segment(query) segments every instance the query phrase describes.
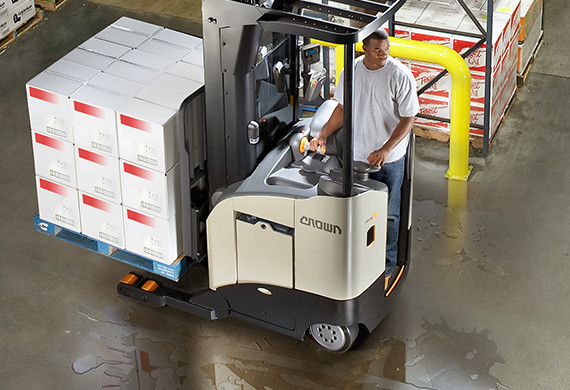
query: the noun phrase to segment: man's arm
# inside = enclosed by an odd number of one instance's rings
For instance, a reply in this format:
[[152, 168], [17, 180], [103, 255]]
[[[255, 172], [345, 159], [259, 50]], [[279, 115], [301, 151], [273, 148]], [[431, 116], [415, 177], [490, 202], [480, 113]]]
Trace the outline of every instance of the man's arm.
[[382, 166], [387, 160], [389, 154], [391, 150], [395, 147], [409, 134], [412, 129], [414, 125], [415, 117], [401, 117], [399, 124], [397, 125], [388, 141], [379, 149], [371, 153], [368, 158], [368, 162], [372, 165], [377, 166]]
[[344, 116], [343, 112], [343, 105], [339, 103], [335, 108], [328, 121], [323, 127], [323, 128], [317, 137], [313, 138], [310, 142], [309, 149], [314, 152], [320, 145], [324, 150], [326, 147], [326, 139], [343, 125]]

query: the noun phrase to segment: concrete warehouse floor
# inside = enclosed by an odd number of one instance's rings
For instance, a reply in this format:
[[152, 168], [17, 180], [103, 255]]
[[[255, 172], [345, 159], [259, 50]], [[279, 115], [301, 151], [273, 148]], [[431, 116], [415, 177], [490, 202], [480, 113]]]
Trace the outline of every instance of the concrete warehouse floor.
[[570, 9], [566, 0], [545, 0], [545, 24], [544, 43], [530, 75], [518, 92], [487, 157], [472, 152], [473, 173], [467, 184], [444, 180], [447, 163], [447, 145], [420, 139], [417, 146], [412, 267], [396, 306], [372, 334], [360, 340], [355, 349], [341, 355], [328, 353], [309, 340], [301, 342], [235, 319], [208, 321], [170, 308], [154, 309], [118, 296], [114, 286], [132, 267], [34, 231], [32, 218], [37, 209], [32, 151], [24, 85], [33, 76], [119, 17], [125, 15], [201, 36], [199, 2], [107, 1], [93, 2], [70, 0], [58, 12], [48, 14], [34, 29], [22, 35], [0, 55], [0, 134], [0, 202], [0, 389], [259, 389], [448, 389], [459, 390], [570, 389], [570, 283], [570, 241], [567, 234], [570, 223], [570, 111], [568, 107], [570, 84], [570, 42], [568, 24]]

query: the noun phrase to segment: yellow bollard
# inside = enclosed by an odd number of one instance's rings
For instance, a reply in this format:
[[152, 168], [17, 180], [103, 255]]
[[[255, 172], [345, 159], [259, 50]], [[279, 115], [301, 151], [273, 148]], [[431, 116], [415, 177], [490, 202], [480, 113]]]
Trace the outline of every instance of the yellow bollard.
[[[450, 179], [463, 181], [467, 181], [473, 167], [468, 164], [469, 152], [470, 97], [471, 87], [471, 75], [465, 60], [455, 51], [444, 46], [429, 43], [390, 37], [390, 54], [394, 57], [402, 58], [438, 64], [442, 66], [448, 71], [452, 78], [449, 155], [449, 168], [445, 176]], [[344, 65], [344, 52], [343, 45], [327, 43], [323, 41], [311, 40], [324, 46], [335, 47], [336, 67], [337, 78]], [[358, 51], [363, 51], [361, 41], [354, 47]]]

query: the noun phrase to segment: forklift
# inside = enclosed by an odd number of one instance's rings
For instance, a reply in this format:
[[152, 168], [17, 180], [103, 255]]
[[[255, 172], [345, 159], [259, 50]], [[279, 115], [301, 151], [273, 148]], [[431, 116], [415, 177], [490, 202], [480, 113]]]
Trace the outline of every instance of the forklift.
[[[388, 191], [385, 184], [369, 178], [369, 174], [381, 168], [353, 160], [352, 136], [354, 47], [357, 43], [390, 20], [405, 1], [342, 0], [332, 3], [301, 0], [205, 0], [203, 4], [204, 92], [186, 98], [179, 111], [179, 132], [182, 210], [183, 255], [207, 268], [208, 286], [193, 285], [192, 268], [179, 282], [163, 281], [154, 276], [129, 273], [118, 285], [118, 293], [154, 307], [170, 306], [212, 320], [232, 316], [302, 340], [308, 333], [322, 347], [331, 352], [345, 352], [352, 346], [361, 331], [372, 332], [387, 314], [399, 293], [409, 268], [411, 240], [411, 218], [414, 141], [410, 135], [402, 193], [398, 261], [392, 280], [385, 289], [385, 262]], [[326, 69], [311, 71], [311, 66], [319, 61], [324, 50], [310, 39], [345, 45], [344, 126], [328, 139], [326, 150], [308, 151], [309, 140], [317, 136], [329, 118], [337, 103], [317, 93], [329, 84]], [[302, 106], [317, 101], [318, 108], [311, 118], [301, 114]]]

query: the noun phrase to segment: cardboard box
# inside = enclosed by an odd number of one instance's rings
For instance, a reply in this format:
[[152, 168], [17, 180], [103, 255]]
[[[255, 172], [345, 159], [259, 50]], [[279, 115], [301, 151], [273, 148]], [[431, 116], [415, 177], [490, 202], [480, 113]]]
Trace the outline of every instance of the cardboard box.
[[165, 28], [164, 27], [145, 22], [127, 17], [122, 17], [110, 25], [115, 28], [138, 34], [150, 37]]
[[116, 76], [126, 80], [130, 80], [143, 85], [147, 84], [154, 78], [158, 75], [160, 71], [133, 64], [120, 60], [115, 62], [110, 65], [105, 69], [105, 73], [107, 74]]
[[75, 162], [77, 178], [77, 188], [86, 193], [96, 196], [105, 200], [119, 204], [122, 202], [121, 192], [119, 162], [117, 158], [98, 153], [79, 147], [75, 147]]
[[137, 93], [134, 97], [176, 110], [178, 110], [185, 98], [198, 92], [203, 87], [203, 83], [191, 80], [165, 73], [163, 73], [154, 79], [146, 86]]
[[79, 191], [80, 216], [82, 223], [82, 233], [99, 241], [107, 243], [119, 249], [125, 249], [123, 218], [122, 206], [94, 196]]
[[443, 97], [435, 95], [424, 93], [418, 97], [420, 105], [420, 109], [419, 114], [424, 115], [443, 118], [450, 118], [450, 102], [448, 97]]
[[178, 61], [191, 52], [191, 49], [181, 46], [176, 45], [169, 43], [153, 38], [152, 38], [142, 44], [138, 48], [139, 50], [147, 52], [170, 59], [174, 61]]
[[165, 174], [145, 167], [122, 160], [120, 160], [121, 181], [123, 205], [132, 208], [141, 212], [167, 219], [171, 217], [178, 212], [181, 206], [180, 201], [180, 178], [179, 165], [177, 164]]
[[139, 47], [141, 44], [149, 39], [149, 37], [144, 35], [118, 28], [111, 26], [107, 27], [95, 35], [94, 37], [107, 41], [119, 44], [133, 49]]
[[93, 37], [78, 46], [78, 47], [82, 49], [90, 52], [107, 56], [113, 58], [117, 59], [132, 49], [126, 46], [121, 45], [116, 43], [107, 41]]
[[116, 92], [112, 92], [95, 87], [91, 85], [85, 85], [72, 96], [73, 104], [72, 118], [75, 134], [75, 144], [79, 147], [98, 153], [102, 153], [109, 156], [118, 158], [118, 148], [115, 110], [129, 98]]
[[429, 30], [414, 28], [412, 27], [410, 35], [412, 40], [436, 44], [452, 48], [452, 34], [448, 33], [440, 32]]
[[423, 12], [427, 8], [428, 3], [424, 1], [414, 0], [407, 0], [402, 6], [395, 14], [395, 19], [397, 22], [415, 24]]
[[175, 61], [171, 59], [163, 57], [159, 55], [154, 54], [139, 50], [134, 50], [124, 55], [121, 59], [121, 61], [158, 71], [162, 71], [174, 63]]
[[7, 10], [5, 10], [0, 12], [0, 39], [2, 39], [7, 36], [11, 33], [8, 16], [8, 14]]
[[191, 80], [204, 84], [204, 70], [203, 66], [196, 65], [185, 62], [180, 61], [170, 66], [166, 71], [166, 73], [174, 75]]
[[[444, 69], [443, 67], [435, 64], [424, 63], [412, 60], [410, 69], [416, 80], [418, 90], [427, 84], [442, 72]], [[452, 81], [451, 77], [448, 73], [444, 76], [425, 92], [431, 95], [435, 95], [443, 97], [449, 97], [451, 93], [451, 87]]]
[[117, 61], [113, 58], [109, 57], [99, 54], [91, 52], [78, 48], [76, 48], [69, 53], [63, 57], [63, 59], [80, 64], [99, 70], [103, 70], [115, 61]]
[[81, 226], [80, 213], [78, 201], [78, 193], [76, 189], [48, 180], [36, 175], [36, 182], [38, 202], [39, 214], [40, 218], [44, 220], [75, 232], [81, 232]]
[[182, 239], [180, 225], [180, 219], [179, 214], [174, 215], [168, 219], [158, 218], [128, 207], [123, 206], [123, 212], [125, 235], [125, 242], [126, 250], [130, 251], [146, 258], [166, 264], [170, 264], [174, 263], [182, 252]]
[[138, 83], [122, 77], [113, 75], [106, 72], [102, 72], [91, 79], [88, 83], [88, 85], [101, 89], [101, 90], [112, 91], [128, 97], [132, 96], [136, 93], [143, 88], [144, 84]]
[[60, 59], [45, 70], [49, 73], [53, 73], [59, 76], [65, 77], [79, 82], [81, 83], [85, 83], [101, 72], [101, 70], [90, 67], [74, 62], [64, 59]]
[[76, 176], [73, 144], [69, 142], [40, 133], [32, 131], [32, 139], [35, 169], [36, 174], [52, 181], [72, 187], [76, 187]]
[[192, 50], [196, 48], [202, 44], [202, 39], [191, 35], [165, 28], [154, 35], [153, 39], [157, 40], [173, 45], [179, 46], [188, 49], [188, 51]]
[[33, 17], [35, 16], [36, 12], [34, 4], [34, 0], [20, 0], [13, 6], [8, 8], [8, 22], [10, 31], [15, 30], [21, 26]]
[[529, 35], [537, 22], [542, 25], [543, 11], [543, 0], [521, 0], [520, 25], [521, 26], [520, 31], [518, 38], [519, 42], [523, 42], [527, 39], [527, 35]]
[[416, 24], [429, 27], [444, 29], [451, 31], [457, 31], [459, 26], [463, 19], [464, 15], [463, 11], [454, 6], [442, 4], [429, 3], [417, 20]]
[[31, 129], [52, 136], [71, 142], [74, 142], [74, 137], [72, 123], [72, 104], [69, 97], [82, 87], [83, 83], [46, 72], [42, 72], [26, 84], [27, 99]]
[[200, 45], [195, 48], [191, 51], [185, 56], [183, 57], [181, 61], [185, 62], [202, 67], [203, 69], [204, 65], [204, 58], [203, 47], [201, 43]]
[[[534, 23], [531, 31], [527, 34], [524, 43], [519, 41], [518, 46], [517, 70], [518, 74], [522, 74], [526, 69], [538, 46], [542, 35], [542, 20], [540, 19]], [[542, 18], [541, 14], [538, 18]]]
[[177, 138], [177, 111], [135, 98], [126, 101], [122, 106], [117, 109], [117, 117], [119, 144], [119, 155], [121, 159], [164, 173], [170, 170], [179, 161], [179, 154]]

